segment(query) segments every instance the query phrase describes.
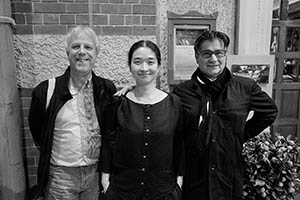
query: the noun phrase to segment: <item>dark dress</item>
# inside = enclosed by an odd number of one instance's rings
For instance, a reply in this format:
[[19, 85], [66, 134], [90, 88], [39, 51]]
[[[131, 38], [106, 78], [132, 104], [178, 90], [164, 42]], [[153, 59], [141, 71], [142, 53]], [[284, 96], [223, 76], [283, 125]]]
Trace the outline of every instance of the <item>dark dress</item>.
[[134, 200], [139, 199], [147, 200], [162, 199], [176, 191], [181, 193], [176, 182], [176, 176], [183, 175], [184, 165], [184, 145], [182, 133], [182, 108], [180, 100], [176, 95], [168, 94], [168, 96], [159, 102], [151, 105], [147, 104], [141, 104], [134, 102], [126, 97], [121, 97], [109, 106], [105, 116], [106, 121], [103, 133], [103, 140], [101, 152], [101, 171], [107, 173], [111, 173], [110, 184], [107, 192], [107, 196], [118, 196], [114, 198], [107, 199], [130, 199]]

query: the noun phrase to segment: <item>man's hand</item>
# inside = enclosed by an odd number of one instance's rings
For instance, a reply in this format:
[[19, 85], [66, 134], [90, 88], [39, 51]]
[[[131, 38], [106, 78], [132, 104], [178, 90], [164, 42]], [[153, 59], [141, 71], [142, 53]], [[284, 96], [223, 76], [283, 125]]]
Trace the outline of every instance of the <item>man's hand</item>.
[[105, 173], [102, 172], [101, 182], [103, 189], [103, 191], [101, 192], [106, 193], [110, 183], [109, 179], [110, 175], [111, 174]]
[[183, 180], [183, 176], [177, 176], [177, 184], [178, 184], [180, 188], [182, 188]]
[[134, 89], [135, 87], [136, 86], [129, 85], [125, 85], [125, 86], [114, 94], [114, 96], [122, 96], [126, 94], [128, 92]]

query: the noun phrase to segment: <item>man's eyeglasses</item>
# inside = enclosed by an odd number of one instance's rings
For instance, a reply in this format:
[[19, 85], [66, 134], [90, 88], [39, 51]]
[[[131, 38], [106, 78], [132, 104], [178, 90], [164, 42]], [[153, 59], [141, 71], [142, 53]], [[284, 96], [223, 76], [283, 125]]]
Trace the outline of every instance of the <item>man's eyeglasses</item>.
[[221, 58], [225, 56], [226, 54], [226, 50], [220, 50], [212, 51], [208, 50], [204, 50], [199, 52], [201, 56], [202, 57], [207, 59], [211, 57], [213, 53], [217, 58]]

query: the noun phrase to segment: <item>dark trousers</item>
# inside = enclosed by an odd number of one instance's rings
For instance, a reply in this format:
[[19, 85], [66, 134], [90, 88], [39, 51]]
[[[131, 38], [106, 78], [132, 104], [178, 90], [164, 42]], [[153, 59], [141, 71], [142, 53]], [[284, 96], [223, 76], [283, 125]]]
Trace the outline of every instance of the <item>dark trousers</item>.
[[138, 197], [134, 199], [128, 199], [128, 197], [124, 195], [119, 194], [118, 192], [113, 190], [113, 188], [109, 187], [105, 195], [105, 196], [104, 200], [182, 200], [182, 194], [181, 190], [177, 184], [176, 185], [173, 191], [165, 196], [160, 198], [152, 199], [147, 199], [142, 196], [144, 195], [141, 195]]

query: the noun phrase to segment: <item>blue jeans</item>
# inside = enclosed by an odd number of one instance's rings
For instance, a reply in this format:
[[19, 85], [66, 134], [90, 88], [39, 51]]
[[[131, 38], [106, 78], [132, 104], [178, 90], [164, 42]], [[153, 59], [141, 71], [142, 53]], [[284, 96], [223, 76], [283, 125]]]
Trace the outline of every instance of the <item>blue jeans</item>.
[[77, 167], [69, 167], [50, 165], [49, 180], [46, 193], [46, 200], [97, 200], [99, 192], [99, 184], [98, 180], [99, 178], [99, 174], [97, 171], [97, 164], [89, 166]]

